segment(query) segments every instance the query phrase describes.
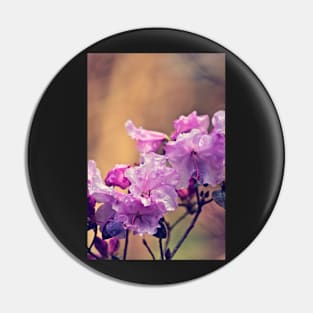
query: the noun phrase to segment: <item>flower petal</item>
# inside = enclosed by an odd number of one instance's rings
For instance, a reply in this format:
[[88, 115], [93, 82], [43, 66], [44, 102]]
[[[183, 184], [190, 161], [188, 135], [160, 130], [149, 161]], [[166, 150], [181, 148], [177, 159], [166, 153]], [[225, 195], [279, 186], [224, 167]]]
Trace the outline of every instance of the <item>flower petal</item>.
[[149, 234], [153, 235], [156, 231], [159, 226], [159, 221], [165, 212], [165, 209], [161, 206], [154, 203], [148, 206], [144, 206], [139, 199], [135, 198], [131, 195], [127, 195], [124, 202], [120, 202], [118, 206], [117, 212], [115, 217], [117, 221], [119, 221], [123, 223], [127, 229], [133, 230], [135, 232], [139, 234]]
[[[106, 201], [106, 197], [109, 196], [112, 191], [112, 189], [105, 185], [104, 181], [102, 178], [100, 171], [96, 166], [96, 162], [93, 160], [89, 160], [88, 163], [88, 195], [93, 196], [94, 199], [98, 202], [102, 202]], [[105, 198], [105, 199], [101, 200], [101, 198]]]
[[224, 110], [220, 110], [215, 113], [212, 118], [212, 122], [214, 131], [221, 133], [225, 135], [225, 112]]
[[129, 165], [120, 164], [116, 164], [113, 169], [109, 171], [105, 179], [105, 182], [107, 186], [117, 186], [123, 189], [127, 188], [130, 184], [129, 180], [125, 177], [125, 173], [126, 169], [130, 167]]
[[188, 132], [192, 130], [193, 129], [197, 129], [202, 133], [207, 133], [210, 122], [209, 116], [207, 115], [198, 116], [196, 111], [194, 111], [187, 116], [185, 116], [181, 115], [178, 119], [174, 121], [174, 126], [175, 130], [171, 137], [172, 140], [175, 140], [179, 134]]
[[157, 151], [164, 139], [168, 137], [163, 133], [155, 131], [146, 130], [141, 127], [137, 128], [131, 120], [127, 120], [125, 124], [125, 127], [129, 136], [137, 142], [137, 148], [139, 152], [144, 153]]
[[167, 211], [174, 211], [177, 207], [177, 194], [174, 188], [170, 186], [165, 185], [151, 191], [151, 200], [156, 203], [161, 204], [162, 204]]
[[105, 203], [99, 207], [96, 211], [95, 216], [95, 222], [100, 225], [106, 224], [108, 220], [114, 216], [115, 212], [112, 208], [112, 204], [110, 203]]
[[141, 155], [141, 159], [142, 163], [138, 166], [128, 169], [125, 174], [127, 178], [131, 181], [130, 191], [134, 194], [138, 196], [144, 194], [148, 195], [150, 191], [162, 185], [167, 184], [174, 185], [176, 184], [177, 176], [175, 170], [167, 166], [167, 158], [161, 155], [156, 154], [151, 152], [146, 154]]
[[103, 240], [98, 237], [95, 237], [95, 239], [94, 244], [96, 248], [99, 252], [103, 258], [107, 258], [108, 256], [108, 246], [107, 242]]

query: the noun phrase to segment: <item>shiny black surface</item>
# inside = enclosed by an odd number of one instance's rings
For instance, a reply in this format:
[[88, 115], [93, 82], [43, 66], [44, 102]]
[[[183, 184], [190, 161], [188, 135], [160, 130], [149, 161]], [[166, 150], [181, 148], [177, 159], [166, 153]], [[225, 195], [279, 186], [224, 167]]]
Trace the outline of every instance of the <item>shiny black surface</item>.
[[[234, 258], [250, 244], [264, 226], [274, 207], [281, 185], [284, 167], [284, 145], [281, 127], [276, 111], [268, 94], [261, 83], [250, 69], [237, 57], [221, 46], [207, 39], [190, 33], [168, 29], [143, 29], [120, 34], [101, 41], [83, 51], [69, 62], [52, 81], [43, 95], [33, 120], [29, 140], [28, 158], [29, 176], [34, 196], [40, 211], [49, 227], [61, 243], [74, 255], [82, 261], [97, 270], [117, 278], [138, 283], [155, 284], [173, 283], [195, 278], [219, 268]], [[226, 53], [226, 113], [227, 139], [226, 150], [227, 154], [226, 237], [226, 261], [167, 261], [163, 262], [139, 261], [87, 261], [86, 256], [86, 232], [85, 227], [86, 215], [87, 113], [87, 59], [85, 55], [89, 52], [215, 52]], [[43, 256], [42, 260], [47, 262], [47, 269], [53, 266]]]

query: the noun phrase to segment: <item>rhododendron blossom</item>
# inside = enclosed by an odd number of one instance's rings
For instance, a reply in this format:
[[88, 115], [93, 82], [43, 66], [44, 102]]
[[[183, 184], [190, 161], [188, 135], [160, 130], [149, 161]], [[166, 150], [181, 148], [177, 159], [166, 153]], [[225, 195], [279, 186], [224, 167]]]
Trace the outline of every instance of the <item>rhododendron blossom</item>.
[[187, 199], [195, 194], [196, 190], [196, 183], [194, 179], [190, 177], [188, 186], [189, 187], [176, 190], [177, 193], [179, 197], [183, 200]]
[[207, 133], [210, 122], [209, 116], [208, 115], [198, 116], [196, 112], [195, 110], [187, 116], [181, 116], [176, 120], [173, 122], [175, 130], [171, 137], [172, 140], [175, 140], [179, 134], [191, 131], [193, 129], [197, 129], [203, 133]]
[[180, 174], [180, 178], [177, 188], [184, 188], [188, 187], [190, 177], [193, 177], [202, 184], [208, 184], [214, 186], [221, 183], [224, 179], [225, 148], [224, 150], [225, 140], [220, 134], [202, 134], [199, 130], [195, 129], [188, 133], [179, 135], [175, 141], [168, 142], [165, 147], [166, 155], [168, 158], [170, 163]]
[[126, 169], [130, 167], [129, 165], [126, 165], [116, 164], [113, 169], [109, 171], [109, 172], [106, 177], [105, 180], [106, 185], [111, 186], [117, 186], [123, 189], [127, 188], [130, 184], [129, 180], [125, 177], [125, 173]]
[[88, 163], [88, 196], [92, 196], [95, 200], [102, 203], [110, 200], [112, 196], [112, 188], [109, 187], [105, 185], [103, 178], [102, 179], [100, 171], [96, 166], [96, 162], [92, 160], [89, 160]]
[[87, 203], [88, 201], [87, 213], [89, 218], [93, 218], [93, 217], [95, 213], [95, 208], [96, 200], [91, 196], [87, 195]]
[[219, 111], [218, 111], [213, 115], [212, 119], [213, 129], [212, 131], [215, 132], [225, 135], [225, 111], [223, 110]]
[[159, 226], [159, 221], [166, 211], [164, 207], [159, 205], [156, 203], [151, 203], [145, 206], [140, 200], [141, 199], [136, 198], [131, 195], [126, 195], [123, 201], [112, 207], [116, 210], [115, 220], [123, 223], [127, 229], [133, 230], [136, 234], [149, 234], [153, 235], [157, 230]]
[[102, 178], [101, 175], [100, 171], [96, 166], [96, 162], [92, 160], [89, 160], [88, 163], [88, 192], [91, 196], [92, 195], [97, 192], [101, 191], [106, 188]]
[[158, 149], [162, 143], [167, 137], [166, 135], [160, 132], [154, 131], [146, 130], [141, 127], [139, 128], [135, 127], [134, 123], [129, 120], [125, 122], [125, 127], [129, 136], [133, 139], [136, 140], [137, 146], [138, 151], [142, 153], [150, 152], [154, 152], [158, 150]]
[[[125, 124], [128, 135], [136, 141], [139, 163], [127, 165], [117, 164], [103, 178], [94, 160], [88, 161], [88, 191], [87, 195], [88, 203], [87, 229], [94, 231], [94, 238], [88, 249], [88, 259], [119, 259], [118, 253], [121, 239], [125, 238], [123, 257], [124, 261], [127, 255], [128, 237], [130, 232], [136, 235], [152, 235], [159, 239], [160, 259], [172, 259], [194, 226], [205, 204], [214, 201], [223, 209], [225, 205], [225, 111], [218, 111], [212, 117], [212, 127], [208, 115], [198, 116], [196, 110], [186, 116], [181, 116], [174, 121], [174, 131], [171, 136], [171, 141], [166, 134], [137, 127], [129, 119]], [[170, 233], [176, 225], [188, 215], [193, 216], [192, 222], [172, 251], [167, 247]], [[176, 210], [180, 205], [186, 208], [185, 215], [172, 225], [167, 220], [167, 213]], [[143, 243], [154, 260], [155, 257], [144, 237]], [[167, 238], [166, 251], [163, 251], [162, 239]], [[216, 187], [214, 191], [202, 190], [209, 187]], [[98, 250], [98, 255], [91, 251], [93, 247]], [[212, 197], [208, 198], [211, 193]]]
[[167, 157], [152, 152], [141, 156], [142, 162], [139, 166], [132, 167], [126, 170], [125, 174], [131, 183], [129, 189], [132, 195], [140, 199], [144, 206], [149, 205], [154, 202], [160, 204], [167, 210], [174, 210], [177, 206], [177, 195], [175, 189], [178, 182], [178, 175], [175, 169], [172, 168], [167, 165]]

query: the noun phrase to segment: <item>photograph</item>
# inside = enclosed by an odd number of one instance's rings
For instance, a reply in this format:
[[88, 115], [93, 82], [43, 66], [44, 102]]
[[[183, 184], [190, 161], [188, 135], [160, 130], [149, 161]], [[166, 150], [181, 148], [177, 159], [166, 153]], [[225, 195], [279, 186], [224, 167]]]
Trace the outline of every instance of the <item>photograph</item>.
[[225, 246], [226, 218], [226, 187], [225, 166], [226, 162], [225, 103], [225, 53], [87, 53], [87, 170], [87, 239], [86, 256], [88, 260], [98, 261], [135, 260], [153, 261], [182, 260], [226, 260]]

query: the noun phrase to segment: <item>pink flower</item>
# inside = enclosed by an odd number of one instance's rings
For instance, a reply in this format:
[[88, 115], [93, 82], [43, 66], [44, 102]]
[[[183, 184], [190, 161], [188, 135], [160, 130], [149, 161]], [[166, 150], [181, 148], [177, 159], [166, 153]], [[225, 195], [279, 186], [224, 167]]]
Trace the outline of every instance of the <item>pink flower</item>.
[[110, 200], [112, 196], [112, 191], [113, 189], [105, 185], [103, 178], [102, 179], [100, 171], [96, 166], [96, 162], [92, 160], [89, 160], [88, 163], [88, 195], [93, 197], [97, 202], [103, 203]]
[[120, 244], [119, 239], [118, 239], [114, 237], [109, 240], [110, 241], [102, 240], [101, 238], [97, 237], [95, 237], [95, 241], [94, 244], [96, 248], [100, 254], [102, 259], [107, 259], [115, 254], [119, 248]]
[[116, 253], [120, 246], [120, 243], [118, 238], [114, 237], [109, 240], [109, 245], [108, 250], [110, 255], [114, 255], [114, 253]]
[[100, 254], [103, 259], [109, 258], [108, 257], [108, 245], [106, 241], [101, 239], [100, 238], [96, 236], [95, 239], [94, 244], [96, 248]]
[[152, 203], [162, 204], [167, 211], [175, 210], [177, 206], [177, 194], [175, 188], [178, 182], [178, 175], [175, 169], [172, 168], [167, 165], [167, 157], [151, 152], [141, 156], [142, 162], [139, 166], [128, 168], [125, 173], [125, 175], [131, 183], [129, 190], [133, 196], [140, 199], [143, 205], [148, 206]]
[[125, 177], [125, 173], [126, 169], [130, 167], [129, 165], [124, 165], [116, 164], [113, 169], [109, 171], [105, 179], [105, 182], [107, 186], [117, 186], [123, 189], [127, 188], [130, 184], [129, 180]]
[[225, 112], [224, 110], [220, 110], [215, 113], [212, 118], [213, 130], [215, 132], [225, 135]]
[[102, 178], [101, 175], [100, 171], [96, 166], [96, 162], [93, 160], [89, 160], [88, 163], [88, 193], [91, 195], [106, 188]]
[[142, 127], [138, 128], [136, 128], [134, 124], [131, 120], [127, 120], [125, 124], [125, 127], [129, 136], [137, 142], [137, 148], [140, 153], [155, 152], [159, 148], [161, 144], [167, 137], [166, 135], [160, 132], [152, 131], [143, 129]]
[[174, 121], [174, 126], [175, 130], [171, 137], [172, 140], [175, 140], [179, 134], [188, 132], [192, 130], [193, 129], [197, 129], [202, 133], [207, 133], [210, 122], [209, 117], [208, 115], [198, 116], [196, 111], [194, 111], [187, 116], [185, 116], [181, 115], [178, 119]]
[[102, 237], [106, 239], [112, 237], [123, 238], [125, 234], [125, 228], [121, 223], [117, 222], [115, 217], [117, 208], [125, 199], [127, 195], [118, 191], [113, 190], [109, 197], [106, 195], [104, 203], [96, 210], [93, 221], [98, 224], [102, 233]]
[[96, 200], [91, 196], [87, 195], [88, 208], [87, 206], [87, 208], [88, 218], [92, 219], [94, 217], [95, 213], [95, 208]]
[[111, 200], [104, 203], [96, 210], [94, 218], [94, 221], [99, 225], [101, 230], [106, 223], [114, 218], [115, 211], [112, 209], [113, 201], [114, 201], [113, 197], [109, 200]]
[[150, 205], [146, 206], [139, 200], [141, 199], [136, 198], [131, 195], [125, 195], [124, 201], [112, 206], [116, 211], [115, 219], [120, 222], [124, 224], [125, 228], [133, 231], [138, 234], [149, 234], [153, 235], [157, 230], [159, 226], [159, 221], [165, 212], [165, 208], [155, 203], [151, 203]]
[[199, 129], [195, 129], [188, 133], [183, 133], [179, 135], [175, 141], [168, 142], [165, 147], [166, 155], [168, 158], [170, 163], [177, 171], [180, 175], [180, 179], [177, 186], [178, 189], [183, 188], [187, 188], [191, 177], [195, 178], [203, 184], [208, 184], [214, 186], [220, 183], [224, 180], [225, 150], [225, 137], [219, 132], [213, 132], [210, 134], [203, 134]]
[[176, 191], [179, 197], [183, 200], [184, 200], [191, 197], [195, 194], [196, 190], [196, 184], [194, 180], [195, 179], [190, 178], [189, 183], [187, 188], [185, 188], [177, 190]]

